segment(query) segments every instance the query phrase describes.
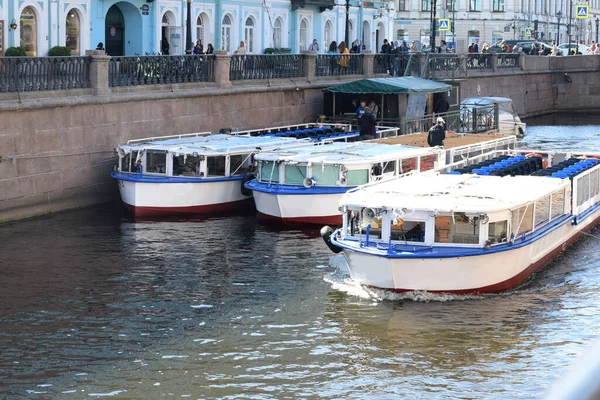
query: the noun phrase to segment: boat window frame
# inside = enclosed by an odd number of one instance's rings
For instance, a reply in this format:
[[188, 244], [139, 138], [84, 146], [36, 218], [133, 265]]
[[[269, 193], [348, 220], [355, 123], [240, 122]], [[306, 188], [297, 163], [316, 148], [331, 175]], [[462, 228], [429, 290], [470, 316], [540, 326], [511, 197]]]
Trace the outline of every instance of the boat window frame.
[[[216, 155], [206, 155], [204, 160], [205, 166], [205, 177], [208, 178], [221, 178], [226, 177], [228, 176], [227, 172], [228, 156], [224, 154], [220, 154]], [[209, 167], [210, 169], [209, 160], [211, 158], [220, 158], [221, 156], [224, 160], [223, 170], [223, 174], [210, 174]]]
[[[283, 179], [280, 179], [280, 184], [285, 184], [295, 186], [302, 186], [305, 178], [313, 176], [309, 172], [309, 167], [307, 163], [292, 163], [282, 162], [283, 168]], [[302, 168], [304, 168], [304, 174], [302, 181], [298, 183], [289, 183], [287, 173], [289, 167], [294, 167], [298, 169], [298, 171], [302, 176]]]
[[[503, 244], [508, 242], [510, 237], [509, 235], [510, 229], [510, 224], [508, 218], [502, 218], [493, 221], [489, 221], [486, 225], [485, 240], [486, 245], [494, 246]], [[502, 223], [503, 222], [506, 224], [503, 238], [502, 236], [500, 241], [490, 241], [490, 227], [494, 224]]]
[[[343, 164], [335, 163], [336, 164], [328, 163], [307, 163], [307, 177], [314, 178], [316, 182], [315, 186], [343, 186], [342, 181], [344, 177], [344, 173], [345, 167]], [[315, 170], [318, 168], [324, 169], [322, 168], [327, 167], [337, 168], [337, 174], [336, 181], [332, 184], [328, 183], [326, 184], [322, 183], [320, 178], [315, 176]]]
[[[157, 149], [146, 149], [144, 152], [142, 165], [143, 165], [143, 174], [162, 176], [170, 176], [170, 165], [172, 165], [172, 160], [170, 163], [171, 154], [167, 150]], [[164, 154], [165, 157], [164, 172], [159, 172], [149, 171], [149, 159], [152, 154]]]
[[[432, 226], [432, 241], [433, 245], [437, 246], [448, 247], [466, 247], [473, 248], [482, 247], [485, 243], [484, 237], [485, 239], [484, 233], [487, 234], [487, 229], [484, 229], [483, 221], [486, 219], [479, 215], [471, 215], [472, 213], [465, 212], [459, 211], [455, 211], [454, 214], [455, 222], [456, 218], [460, 218], [459, 214], [465, 214], [465, 217], [470, 218], [476, 218], [478, 221], [477, 243], [469, 243], [447, 242], [442, 242], [436, 241], [436, 219], [442, 217], [449, 217], [452, 224], [452, 213], [441, 213], [437, 215], [431, 217], [433, 223]], [[456, 225], [456, 222], [453, 224]]]
[[[196, 177], [200, 177], [201, 167], [202, 161], [201, 156], [187, 153], [171, 153], [170, 172], [169, 176], [187, 178]], [[175, 159], [180, 157], [184, 157], [184, 165], [188, 164], [187, 163], [187, 159], [192, 158], [196, 158], [196, 162], [195, 164], [196, 170], [195, 174], [189, 175], [178, 174], [177, 176], [175, 173]]]
[[[397, 166], [398, 174], [405, 174], [412, 171], [419, 171], [420, 169], [420, 156], [410, 156], [412, 157], [400, 158], [398, 160]], [[411, 162], [409, 161], [413, 159], [415, 159], [415, 164], [414, 168], [408, 171], [405, 171], [403, 167], [404, 167], [404, 162]]]
[[[250, 170], [251, 159], [252, 157], [252, 153], [235, 153], [233, 154], [228, 154], [226, 158], [226, 176], [242, 175]], [[241, 164], [238, 169], [238, 167], [232, 169], [231, 160], [232, 155], [234, 157], [241, 156], [242, 160]], [[236, 169], [237, 168], [237, 172]]]
[[[121, 157], [119, 157], [119, 171], [122, 172], [130, 172], [131, 166], [131, 162], [132, 156], [131, 152], [125, 154]], [[123, 170], [124, 163], [126, 163], [127, 169]]]
[[[385, 230], [388, 232], [387, 240], [394, 245], [399, 244], [410, 245], [408, 246], [417, 245], [427, 245], [428, 236], [427, 235], [427, 230], [431, 223], [431, 218], [425, 218], [427, 219], [419, 218], [402, 218], [403, 224], [407, 222], [415, 222], [418, 224], [422, 224], [424, 225], [422, 229], [423, 241], [399, 240], [401, 239], [396, 240], [392, 239], [392, 229], [394, 217], [389, 217], [385, 223], [390, 228]], [[410, 230], [406, 232], [407, 234]]]

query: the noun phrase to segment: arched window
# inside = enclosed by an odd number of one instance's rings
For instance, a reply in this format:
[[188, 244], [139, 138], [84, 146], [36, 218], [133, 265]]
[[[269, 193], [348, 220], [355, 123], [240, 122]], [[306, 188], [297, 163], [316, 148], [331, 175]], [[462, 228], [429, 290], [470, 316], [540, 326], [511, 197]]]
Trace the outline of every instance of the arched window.
[[370, 24], [366, 21], [364, 21], [363, 24], [362, 34], [362, 38], [363, 44], [364, 44], [366, 49], [371, 49], [371, 37]]
[[196, 26], [196, 39], [198, 39], [202, 41], [203, 46], [205, 46], [204, 27], [203, 19], [202, 15], [199, 15], [197, 19]]
[[67, 13], [66, 20], [66, 33], [65, 46], [71, 50], [71, 55], [80, 55], [80, 20], [78, 12], [74, 9], [72, 9]]
[[178, 40], [179, 35], [180, 36], [176, 26], [176, 20], [175, 15], [170, 11], [166, 11], [162, 18], [161, 31], [161, 53], [165, 55], [173, 55], [180, 54], [179, 50], [180, 44], [180, 40]]
[[222, 24], [222, 30], [221, 34], [222, 40], [221, 50], [226, 50], [224, 51], [230, 52], [231, 50], [231, 19], [228, 14], [223, 17]]
[[324, 34], [325, 47], [326, 46], [328, 48], [332, 41], [332, 24], [330, 20], [328, 20], [325, 25]]
[[247, 46], [247, 52], [252, 53], [254, 52], [254, 22], [252, 18], [248, 18], [245, 23], [244, 38], [245, 42]]
[[23, 9], [20, 18], [20, 23], [21, 27], [20, 32], [20, 45], [25, 48], [26, 55], [31, 56], [37, 56], [38, 51], [37, 44], [37, 21], [35, 12], [32, 7], [27, 7]]
[[281, 18], [277, 18], [275, 21], [274, 25], [273, 40], [273, 44], [275, 48], [281, 48], [282, 46], [282, 23]]
[[308, 24], [306, 20], [307, 19], [302, 19], [300, 24], [299, 35], [299, 42], [300, 50], [307, 50], [308, 48], [308, 42], [307, 38], [308, 30]]

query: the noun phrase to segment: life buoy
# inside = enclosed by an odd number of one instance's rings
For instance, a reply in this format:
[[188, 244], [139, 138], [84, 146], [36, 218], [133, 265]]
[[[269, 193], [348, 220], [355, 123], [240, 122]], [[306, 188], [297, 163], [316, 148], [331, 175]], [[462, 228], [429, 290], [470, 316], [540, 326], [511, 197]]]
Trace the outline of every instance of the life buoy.
[[251, 196], [252, 194], [252, 190], [246, 188], [245, 184], [250, 181], [256, 178], [254, 173], [245, 173], [242, 179], [241, 184], [241, 193], [245, 196]]
[[378, 176], [382, 175], [382, 168], [379, 164], [375, 164], [372, 168], [371, 170], [371, 174], [374, 176]]

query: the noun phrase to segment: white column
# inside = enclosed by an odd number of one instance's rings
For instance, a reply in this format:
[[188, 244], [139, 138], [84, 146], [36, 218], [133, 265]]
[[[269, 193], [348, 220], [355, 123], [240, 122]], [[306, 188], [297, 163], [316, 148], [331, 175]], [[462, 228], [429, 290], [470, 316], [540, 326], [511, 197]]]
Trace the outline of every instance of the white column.
[[[66, 28], [65, 24], [60, 24], [60, 19], [57, 0], [51, 0], [48, 11], [50, 14], [50, 26], [48, 32], [49, 37], [47, 43], [49, 44], [49, 48], [46, 51], [55, 46], [59, 45], [59, 34], [65, 36], [65, 32]], [[44, 43], [44, 41], [41, 42]]]

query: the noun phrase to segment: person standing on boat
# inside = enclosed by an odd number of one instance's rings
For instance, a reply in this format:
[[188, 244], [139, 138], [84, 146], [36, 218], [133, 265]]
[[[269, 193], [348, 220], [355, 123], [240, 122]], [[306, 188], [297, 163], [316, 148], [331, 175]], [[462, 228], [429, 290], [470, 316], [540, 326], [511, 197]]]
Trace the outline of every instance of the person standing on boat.
[[375, 138], [376, 127], [377, 123], [375, 115], [372, 112], [371, 108], [365, 107], [363, 116], [359, 119], [360, 131], [360, 140], [370, 140]]
[[142, 174], [143, 173], [143, 169], [142, 162], [141, 160], [137, 160], [136, 167], [136, 171], [138, 174]]
[[364, 100], [360, 102], [360, 106], [358, 107], [356, 112], [358, 120], [359, 120], [359, 126], [360, 124], [360, 120], [365, 112], [366, 104], [366, 100], [365, 102]]
[[443, 142], [446, 136], [445, 133], [445, 126], [444, 128], [445, 123], [444, 119], [438, 116], [436, 125], [429, 129], [427, 141], [430, 147], [443, 146]]

